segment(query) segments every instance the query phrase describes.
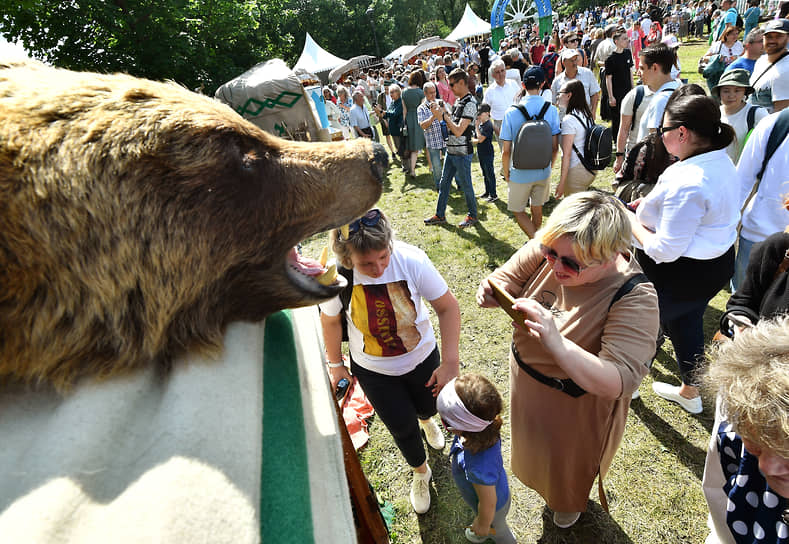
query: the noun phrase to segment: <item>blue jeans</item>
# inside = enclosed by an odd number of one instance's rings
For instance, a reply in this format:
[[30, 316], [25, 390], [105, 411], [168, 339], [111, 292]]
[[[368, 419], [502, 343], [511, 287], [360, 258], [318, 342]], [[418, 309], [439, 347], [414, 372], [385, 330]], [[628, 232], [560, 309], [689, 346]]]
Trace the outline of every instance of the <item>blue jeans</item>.
[[757, 243], [744, 238], [741, 234], [739, 241], [735, 263], [735, 270], [731, 282], [732, 292], [735, 292], [742, 284], [745, 278], [745, 275], [749, 260], [749, 256], [755, 243]]
[[439, 190], [440, 186], [441, 177], [442, 169], [442, 164], [441, 155], [442, 149], [437, 149], [427, 148], [427, 149], [431, 164], [431, 172], [433, 176], [436, 190]]
[[485, 194], [492, 196], [497, 196], [495, 171], [494, 170], [494, 159], [493, 155], [478, 154], [479, 162], [484, 178], [485, 190]]
[[477, 205], [473, 187], [471, 180], [471, 164], [473, 155], [455, 155], [447, 154], [444, 162], [440, 184], [438, 201], [436, 211], [436, 215], [440, 217], [445, 217], [445, 211], [447, 206], [452, 180], [454, 177], [464, 194], [468, 210], [468, 215], [477, 219]]

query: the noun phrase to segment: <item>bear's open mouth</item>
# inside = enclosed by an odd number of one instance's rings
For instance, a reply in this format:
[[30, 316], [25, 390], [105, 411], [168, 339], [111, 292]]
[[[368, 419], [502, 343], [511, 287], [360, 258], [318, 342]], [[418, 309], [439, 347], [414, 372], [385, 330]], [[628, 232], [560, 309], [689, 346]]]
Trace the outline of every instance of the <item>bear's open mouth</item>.
[[286, 261], [289, 278], [301, 289], [319, 297], [330, 297], [335, 295], [347, 285], [347, 280], [341, 275], [337, 274], [336, 264], [327, 260], [328, 248], [325, 248], [319, 260], [314, 259], [300, 255], [298, 250], [294, 247], [288, 254]]

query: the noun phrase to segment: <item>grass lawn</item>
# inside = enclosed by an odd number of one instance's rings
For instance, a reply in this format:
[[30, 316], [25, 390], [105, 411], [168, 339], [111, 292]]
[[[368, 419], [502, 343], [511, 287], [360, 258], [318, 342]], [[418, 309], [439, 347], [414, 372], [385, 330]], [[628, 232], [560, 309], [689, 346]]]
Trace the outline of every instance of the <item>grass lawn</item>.
[[[611, 515], [603, 511], [597, 499], [597, 485], [593, 487], [587, 512], [574, 527], [564, 530], [555, 528], [542, 499], [510, 474], [512, 501], [508, 521], [519, 542], [562, 543], [701, 543], [706, 535], [706, 507], [701, 488], [704, 459], [714, 414], [713, 399], [704, 399], [704, 413], [692, 417], [676, 405], [655, 397], [650, 386], [654, 379], [680, 384], [671, 346], [667, 341], [640, 389], [642, 397], [632, 403], [623, 441], [605, 483]], [[462, 231], [454, 226], [467, 213], [463, 196], [456, 188], [451, 194], [447, 214], [448, 226], [425, 226], [421, 221], [434, 213], [437, 198], [429, 170], [421, 157], [415, 179], [405, 178], [397, 161], [391, 166], [379, 206], [392, 218], [397, 237], [426, 251], [459, 301], [463, 320], [460, 344], [461, 372], [479, 372], [494, 381], [504, 398], [503, 454], [508, 468], [510, 455], [508, 350], [511, 339], [511, 321], [502, 310], [480, 309], [473, 299], [479, 281], [507, 259], [528, 240], [506, 210], [506, 186], [499, 180], [500, 201], [493, 204], [479, 201], [479, 225]], [[393, 543], [464, 543], [463, 527], [472, 521], [473, 513], [459, 496], [451, 477], [447, 446], [442, 453], [427, 449], [433, 473], [431, 510], [420, 517], [413, 512], [408, 499], [412, 474], [382, 423], [373, 417], [370, 424], [371, 440], [360, 453], [365, 472], [381, 499], [391, 502], [396, 510], [391, 530]], [[684, 78], [703, 83], [696, 71], [696, 61], [707, 48], [706, 41], [686, 43], [679, 49]], [[713, 300], [704, 319], [709, 339], [712, 335], [729, 294], [722, 292]], [[327, 238], [323, 234], [305, 242], [305, 254], [317, 257]], [[609, 168], [598, 175], [592, 187], [609, 191], [613, 174]], [[476, 161], [471, 170], [477, 194], [484, 192], [481, 172]], [[553, 170], [553, 188], [558, 182], [558, 169]], [[551, 200], [546, 209], [546, 216], [555, 202]]]

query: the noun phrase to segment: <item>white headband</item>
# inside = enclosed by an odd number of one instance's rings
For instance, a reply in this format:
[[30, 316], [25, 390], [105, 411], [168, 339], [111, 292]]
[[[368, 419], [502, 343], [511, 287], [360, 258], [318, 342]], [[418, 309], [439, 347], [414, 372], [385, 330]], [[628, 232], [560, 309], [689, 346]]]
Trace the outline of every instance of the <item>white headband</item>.
[[456, 378], [454, 378], [443, 387], [437, 398], [437, 408], [441, 417], [450, 430], [457, 431], [480, 432], [484, 430], [490, 425], [492, 421], [486, 421], [469, 412], [463, 402], [459, 397], [455, 389], [455, 384]]

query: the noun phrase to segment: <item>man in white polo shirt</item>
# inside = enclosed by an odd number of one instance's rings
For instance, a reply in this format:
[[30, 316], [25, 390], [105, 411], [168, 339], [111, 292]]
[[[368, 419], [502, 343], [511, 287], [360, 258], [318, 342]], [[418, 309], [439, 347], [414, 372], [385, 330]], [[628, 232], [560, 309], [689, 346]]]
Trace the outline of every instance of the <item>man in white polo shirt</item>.
[[789, 106], [789, 53], [786, 48], [789, 43], [789, 19], [775, 19], [768, 22], [764, 28], [763, 42], [765, 54], [756, 61], [751, 77], [750, 82], [755, 91], [750, 98], [751, 103], [764, 107], [770, 112], [779, 111]]
[[554, 103], [555, 105], [559, 95], [559, 91], [566, 82], [574, 80], [579, 80], [582, 84], [586, 94], [586, 98], [595, 120], [597, 115], [597, 107], [600, 97], [600, 87], [593, 73], [590, 69], [579, 66], [580, 55], [577, 49], [571, 48], [564, 48], [560, 54], [560, 58], [564, 66], [564, 71], [556, 76], [551, 87]]
[[[483, 102], [489, 104], [491, 108], [491, 118], [493, 122], [495, 135], [498, 137], [505, 112], [509, 106], [513, 105], [515, 97], [520, 90], [520, 85], [506, 77], [506, 67], [503, 61], [499, 59], [491, 62], [491, 70], [494, 81], [488, 88], [484, 94]], [[499, 138], [499, 146], [501, 151], [502, 142]]]

